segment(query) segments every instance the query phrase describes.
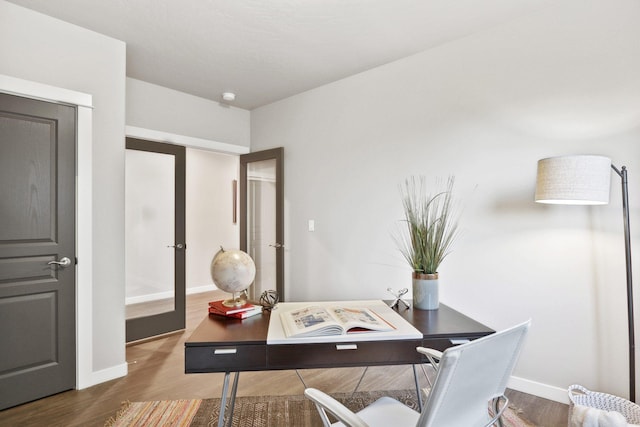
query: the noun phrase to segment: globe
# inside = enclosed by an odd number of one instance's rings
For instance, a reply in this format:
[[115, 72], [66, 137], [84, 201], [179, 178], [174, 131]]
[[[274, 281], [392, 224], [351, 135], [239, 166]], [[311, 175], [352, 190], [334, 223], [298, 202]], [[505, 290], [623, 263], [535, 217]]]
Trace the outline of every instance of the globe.
[[212, 260], [210, 267], [210, 271], [213, 282], [220, 289], [233, 294], [233, 298], [229, 300], [225, 300], [224, 304], [228, 306], [240, 306], [246, 304], [246, 299], [242, 293], [246, 289], [254, 282], [256, 270], [255, 265], [251, 257], [246, 253], [240, 250], [226, 250], [221, 248]]

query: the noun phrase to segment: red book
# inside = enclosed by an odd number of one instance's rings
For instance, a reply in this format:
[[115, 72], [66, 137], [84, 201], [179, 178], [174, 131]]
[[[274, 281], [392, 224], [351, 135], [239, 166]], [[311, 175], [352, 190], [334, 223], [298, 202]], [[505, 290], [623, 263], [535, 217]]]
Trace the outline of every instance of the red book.
[[213, 307], [209, 307], [209, 314], [215, 314], [221, 316], [234, 318], [243, 319], [256, 315], [261, 314], [262, 312], [262, 306], [254, 306], [256, 308], [236, 313], [226, 314], [218, 311]]
[[223, 304], [223, 300], [219, 300], [217, 301], [212, 301], [208, 303], [210, 308], [214, 308], [218, 313], [226, 315], [231, 314], [238, 313], [251, 310], [262, 306], [257, 306], [251, 303], [247, 303], [241, 306], [237, 306], [229, 307]]

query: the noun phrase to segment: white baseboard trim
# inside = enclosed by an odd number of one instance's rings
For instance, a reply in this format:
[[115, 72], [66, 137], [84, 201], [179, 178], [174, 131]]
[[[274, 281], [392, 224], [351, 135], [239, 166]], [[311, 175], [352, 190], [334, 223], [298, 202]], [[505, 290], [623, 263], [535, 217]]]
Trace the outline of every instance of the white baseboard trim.
[[77, 387], [78, 390], [84, 389], [98, 384], [118, 378], [126, 376], [128, 373], [128, 366], [126, 362], [122, 364], [118, 365], [105, 369], [99, 371], [91, 372], [89, 376], [84, 381], [78, 382]]
[[205, 292], [213, 291], [218, 289], [215, 285], [211, 284], [210, 285], [206, 285], [194, 287], [190, 287], [186, 289], [186, 294], [188, 295], [200, 293]]
[[[165, 292], [162, 292], [151, 294], [142, 295], [133, 297], [125, 297], [125, 303], [126, 305], [142, 303], [165, 299], [173, 298], [173, 292], [169, 291]], [[188, 295], [211, 291], [219, 289], [214, 285], [203, 285], [205, 286], [191, 287], [185, 289], [185, 294]]]
[[569, 400], [567, 390], [562, 388], [518, 377], [512, 376], [509, 382], [508, 387], [512, 389], [547, 399], [566, 404], [569, 404]]
[[160, 300], [173, 298], [174, 294], [173, 291], [164, 291], [166, 292], [161, 292], [150, 294], [141, 295], [132, 297], [125, 297], [125, 305], [137, 304], [142, 303], [150, 302]]

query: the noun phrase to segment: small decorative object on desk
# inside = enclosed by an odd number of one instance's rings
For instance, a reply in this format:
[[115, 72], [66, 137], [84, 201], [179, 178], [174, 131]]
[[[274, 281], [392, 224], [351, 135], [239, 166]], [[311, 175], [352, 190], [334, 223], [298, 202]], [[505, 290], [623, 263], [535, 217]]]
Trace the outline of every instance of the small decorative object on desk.
[[[454, 181], [453, 177], [449, 178], [446, 185], [443, 189], [438, 189], [431, 193], [427, 191], [424, 177], [406, 179], [402, 192], [402, 199], [405, 215], [402, 228], [396, 236], [396, 242], [402, 254], [406, 259], [412, 270], [413, 309], [432, 310], [439, 309], [439, 292], [438, 269], [443, 260], [449, 253], [458, 233], [458, 215], [454, 208], [452, 193]], [[439, 179], [435, 184], [440, 188], [443, 184]]]
[[388, 290], [387, 291], [394, 296], [394, 300], [389, 306], [394, 309], [400, 309], [400, 306], [404, 306], [405, 310], [410, 308], [410, 307], [403, 299], [402, 301], [402, 296], [403, 296], [408, 293], [408, 289], [406, 288], [400, 289], [399, 291], [395, 291], [391, 288], [390, 287], [386, 289]]
[[244, 305], [236, 307], [228, 307], [223, 300], [218, 300], [209, 302], [208, 313], [228, 317], [242, 319], [256, 315], [261, 314], [263, 308], [261, 305], [257, 305], [246, 303]]
[[279, 301], [279, 296], [275, 290], [266, 290], [261, 294], [260, 299], [260, 303], [265, 310], [272, 310]]
[[210, 267], [210, 271], [213, 282], [220, 289], [227, 292], [232, 293], [232, 298], [224, 301], [224, 305], [231, 307], [237, 307], [242, 306], [247, 303], [245, 290], [252, 284], [255, 278], [256, 270], [255, 265], [251, 257], [243, 251], [237, 250], [226, 250], [221, 247], [212, 260]]

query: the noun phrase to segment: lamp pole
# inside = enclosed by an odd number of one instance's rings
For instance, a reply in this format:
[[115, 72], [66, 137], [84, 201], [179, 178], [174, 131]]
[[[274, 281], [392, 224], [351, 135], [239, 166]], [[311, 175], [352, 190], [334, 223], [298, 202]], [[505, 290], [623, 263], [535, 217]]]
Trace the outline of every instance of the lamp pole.
[[633, 301], [632, 278], [631, 244], [630, 233], [629, 209], [628, 200], [628, 190], [627, 169], [623, 165], [620, 170], [612, 164], [611, 168], [618, 174], [621, 179], [622, 187], [622, 198], [625, 244], [626, 270], [627, 292], [628, 328], [629, 346], [629, 369], [630, 391], [630, 400], [635, 402], [635, 349]]
[[535, 201], [539, 203], [600, 205], [609, 203], [611, 168], [621, 178], [625, 247], [627, 294], [628, 331], [629, 345], [629, 397], [631, 401], [636, 402], [635, 389], [636, 376], [635, 369], [635, 327], [633, 309], [632, 269], [630, 223], [628, 196], [628, 185], [627, 168], [623, 165], [619, 170], [607, 157], [595, 155], [574, 155], [545, 158], [538, 161], [538, 169], [536, 183]]

